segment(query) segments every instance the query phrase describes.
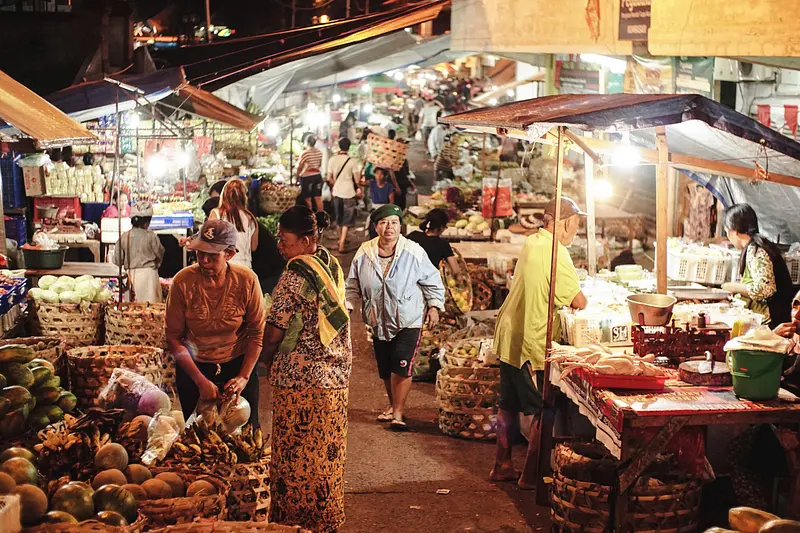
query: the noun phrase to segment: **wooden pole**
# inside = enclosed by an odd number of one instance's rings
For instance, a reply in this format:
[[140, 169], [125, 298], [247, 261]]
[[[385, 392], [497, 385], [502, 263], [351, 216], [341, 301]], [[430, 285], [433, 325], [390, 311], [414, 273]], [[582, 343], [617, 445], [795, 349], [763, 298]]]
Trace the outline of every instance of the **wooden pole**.
[[[588, 274], [593, 277], [597, 271], [596, 225], [595, 214], [594, 182], [595, 166], [595, 162], [591, 155], [584, 150], [585, 156], [585, 181], [587, 221], [586, 219], [587, 242]], [[584, 136], [591, 138], [593, 132], [587, 131]]]
[[656, 129], [656, 146], [658, 154], [658, 160], [656, 178], [656, 258], [657, 292], [661, 294], [666, 294], [667, 284], [667, 236], [668, 232], [667, 223], [668, 172], [669, 164], [669, 155], [665, 127], [659, 125]]

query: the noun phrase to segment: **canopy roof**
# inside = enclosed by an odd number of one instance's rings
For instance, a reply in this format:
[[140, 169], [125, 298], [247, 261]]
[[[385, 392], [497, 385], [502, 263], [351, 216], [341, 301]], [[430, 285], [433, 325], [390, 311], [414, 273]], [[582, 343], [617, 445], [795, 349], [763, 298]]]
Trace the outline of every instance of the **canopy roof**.
[[[648, 95], [615, 94], [611, 95], [558, 95], [517, 102], [493, 108], [484, 108], [445, 117], [441, 122], [478, 131], [506, 134], [521, 138], [538, 139], [554, 127], [561, 125], [586, 131], [605, 132], [632, 131], [631, 139], [648, 148], [655, 145], [653, 127], [663, 126], [666, 131], [671, 163], [675, 167], [740, 178], [751, 177], [756, 161], [769, 170], [771, 181], [798, 186], [800, 181], [800, 145], [795, 141], [724, 105], [699, 95]], [[590, 146], [599, 150], [612, 150], [613, 144], [595, 139], [586, 141]], [[657, 156], [652, 149], [638, 150], [644, 161], [657, 162]]]
[[27, 136], [34, 139], [41, 149], [62, 146], [94, 139], [93, 135], [84, 127], [73, 120], [58, 109], [4, 73], [0, 70], [0, 118], [17, 131], [1, 130], [4, 134], [13, 135], [18, 131]]

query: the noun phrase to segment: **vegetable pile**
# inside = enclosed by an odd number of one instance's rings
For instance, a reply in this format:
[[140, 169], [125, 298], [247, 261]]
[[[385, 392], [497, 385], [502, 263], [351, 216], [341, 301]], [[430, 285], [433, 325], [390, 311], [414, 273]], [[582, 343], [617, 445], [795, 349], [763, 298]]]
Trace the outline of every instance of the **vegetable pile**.
[[64, 276], [57, 277], [50, 275], [40, 277], [38, 288], [33, 288], [28, 291], [35, 301], [54, 304], [61, 303], [79, 304], [83, 302], [94, 303], [104, 303], [109, 301], [112, 295], [109, 289], [103, 286], [101, 280], [89, 275], [85, 275], [75, 278]]

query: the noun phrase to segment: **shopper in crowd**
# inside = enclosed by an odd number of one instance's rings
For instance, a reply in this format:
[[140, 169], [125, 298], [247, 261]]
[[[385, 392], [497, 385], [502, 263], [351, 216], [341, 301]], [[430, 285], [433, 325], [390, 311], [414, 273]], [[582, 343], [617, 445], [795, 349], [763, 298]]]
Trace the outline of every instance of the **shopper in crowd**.
[[380, 167], [375, 170], [375, 178], [369, 182], [370, 199], [372, 204], [372, 210], [379, 208], [386, 204], [394, 204], [396, 194], [394, 185], [389, 182], [389, 170]]
[[443, 149], [436, 158], [434, 165], [435, 180], [454, 179], [453, 168], [458, 166], [460, 158], [459, 145], [460, 136], [454, 132], [446, 137]]
[[130, 217], [131, 210], [127, 194], [123, 192], [121, 195], [115, 190], [112, 195], [110, 204], [102, 213], [100, 218], [117, 218], [119, 214], [118, 204], [122, 210], [122, 217]]
[[309, 135], [306, 139], [306, 148], [302, 153], [299, 159], [297, 172], [299, 177], [301, 189], [301, 195], [308, 207], [317, 211], [323, 211], [322, 200], [322, 192], [323, 184], [322, 175], [323, 152], [316, 147], [317, 139], [314, 135]]
[[262, 350], [265, 313], [261, 288], [254, 272], [250, 269], [230, 262], [236, 253], [238, 233], [236, 227], [227, 220], [206, 220], [197, 236], [186, 245], [197, 254], [197, 263], [181, 270], [174, 278], [167, 298], [166, 315], [166, 334], [169, 348], [177, 364], [176, 387], [184, 415], [188, 420], [199, 400], [210, 401], [224, 395], [241, 395], [249, 402], [251, 410], [250, 423], [259, 428], [258, 410], [259, 402], [258, 378], [254, 370]]
[[230, 262], [252, 269], [252, 252], [258, 248], [258, 224], [253, 214], [247, 208], [247, 189], [243, 180], [237, 179], [231, 179], [223, 189], [219, 207], [211, 211], [209, 219], [221, 219], [232, 223], [237, 231], [236, 253]]
[[212, 185], [209, 189], [209, 196], [202, 206], [202, 210], [205, 214], [206, 219], [210, 216], [212, 210], [216, 209], [219, 205], [222, 191], [225, 186], [226, 182], [225, 180], [219, 180]]
[[503, 136], [498, 151], [499, 161], [504, 162], [518, 162], [519, 158], [518, 152], [519, 144], [518, 140], [507, 136]]
[[153, 208], [151, 202], [143, 201], [135, 204], [131, 210], [131, 219], [132, 229], [122, 234], [115, 246], [113, 258], [114, 264], [125, 267], [129, 287], [127, 301], [158, 303], [162, 301], [162, 292], [158, 272], [164, 256], [164, 248], [156, 234], [148, 229], [153, 215]]
[[439, 115], [444, 108], [443, 104], [437, 100], [429, 99], [425, 103], [421, 113], [420, 123], [423, 133], [425, 146], [427, 147], [428, 139], [431, 132], [438, 122]]
[[460, 267], [450, 243], [441, 237], [449, 221], [449, 217], [447, 213], [444, 209], [436, 208], [428, 212], [424, 220], [420, 226], [420, 230], [408, 234], [408, 239], [418, 243], [425, 251], [434, 266], [438, 269], [441, 262], [446, 261], [454, 275], [460, 274]]
[[380, 422], [391, 422], [391, 428], [400, 431], [407, 429], [404, 417], [406, 400], [412, 384], [412, 365], [424, 320], [432, 329], [439, 320], [439, 310], [444, 308], [445, 293], [440, 275], [420, 246], [401, 235], [402, 212], [397, 205], [388, 204], [371, 213], [379, 237], [362, 244], [353, 259], [347, 281], [347, 306], [351, 311], [361, 297], [364, 322], [372, 329], [374, 349], [380, 378], [384, 381], [389, 403], [388, 408], [377, 417]]
[[735, 248], [742, 251], [737, 271], [741, 277], [741, 283], [726, 283], [722, 287], [745, 298], [749, 309], [764, 316], [766, 322], [773, 328], [791, 320], [791, 304], [794, 293], [790, 274], [782, 254], [776, 245], [760, 234], [757, 215], [749, 204], [737, 204], [728, 209], [725, 214], [724, 225], [728, 238]]
[[352, 361], [349, 315], [345, 307], [344, 274], [336, 258], [317, 243], [329, 221], [326, 213], [314, 213], [304, 206], [295, 206], [283, 213], [279, 220], [279, 249], [289, 263], [273, 294], [273, 304], [267, 316], [262, 357], [269, 370], [269, 379], [273, 389], [273, 451], [270, 469], [272, 506], [270, 520], [277, 523], [298, 525], [316, 533], [334, 532], [344, 524], [344, 488], [343, 473], [346, 451], [348, 390]]
[[[397, 205], [404, 211], [407, 206], [407, 196], [409, 191], [416, 192], [416, 186], [410, 178], [410, 172], [407, 158], [405, 158], [400, 169], [396, 171], [392, 169], [388, 169], [390, 179], [395, 189], [395, 200], [393, 203]], [[395, 136], [390, 131], [389, 139], [395, 139]], [[408, 143], [404, 139], [399, 142]]]
[[[526, 239], [514, 272], [514, 283], [497, 317], [494, 342], [495, 351], [500, 361], [500, 393], [498, 418], [496, 463], [490, 475], [492, 481], [517, 481], [521, 489], [535, 488], [538, 454], [538, 420], [542, 405], [542, 390], [550, 284], [550, 276], [553, 238], [558, 240], [557, 268], [554, 306], [584, 309], [587, 303], [567, 248], [573, 241], [581, 224], [583, 214], [573, 200], [562, 197], [559, 221], [555, 220], [555, 199], [545, 207], [544, 227]], [[528, 449], [521, 477], [513, 466], [511, 451], [515, 439], [519, 434], [519, 413], [532, 418]], [[553, 339], [560, 337], [560, 322], [556, 319], [553, 324]]]
[[252, 252], [252, 269], [256, 274], [264, 294], [268, 294], [272, 293], [278, 282], [285, 267], [286, 262], [279, 252], [276, 239], [268, 229], [263, 225], [257, 223], [258, 231], [258, 248]]
[[444, 142], [447, 134], [448, 126], [447, 124], [438, 123], [431, 132], [428, 138], [427, 148], [432, 160], [435, 160], [441, 152], [444, 146]]
[[339, 240], [338, 249], [339, 253], [344, 253], [347, 239], [348, 230], [355, 225], [358, 196], [362, 193], [357, 181], [359, 174], [356, 161], [348, 155], [351, 144], [348, 139], [340, 139], [339, 144], [340, 152], [330, 159], [327, 173], [328, 181], [332, 189], [334, 213], [339, 233]]
[[355, 112], [351, 111], [340, 124], [339, 133], [340, 140], [344, 139], [348, 139], [351, 143], [357, 142], [355, 126], [357, 120]]

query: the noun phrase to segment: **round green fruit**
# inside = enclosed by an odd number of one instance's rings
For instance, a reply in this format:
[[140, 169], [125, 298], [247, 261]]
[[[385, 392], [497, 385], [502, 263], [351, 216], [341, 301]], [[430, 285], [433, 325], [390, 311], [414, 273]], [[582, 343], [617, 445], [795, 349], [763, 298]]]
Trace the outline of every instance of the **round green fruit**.
[[50, 511], [45, 514], [41, 522], [44, 524], [52, 524], [61, 523], [78, 524], [78, 520], [73, 516], [66, 512], [53, 510], [55, 511]]
[[122, 515], [114, 511], [105, 510], [97, 513], [94, 518], [99, 521], [103, 523], [111, 526], [122, 527], [127, 527], [129, 523]]
[[10, 475], [17, 485], [29, 484], [34, 485], [38, 485], [38, 473], [36, 467], [29, 461], [21, 457], [13, 457], [0, 464], [0, 471]]
[[93, 500], [97, 511], [113, 511], [121, 515], [130, 522], [136, 521], [138, 504], [134, 496], [128, 490], [124, 489], [117, 485], [105, 485], [96, 490]]
[[11, 447], [0, 453], [0, 465], [9, 459], [16, 457], [20, 457], [28, 460], [32, 464], [36, 465], [36, 458], [34, 454], [29, 450], [25, 448], [19, 447]]
[[79, 521], [91, 519], [95, 513], [91, 488], [85, 484], [79, 483], [69, 483], [56, 491], [51, 500], [51, 510], [62, 511], [71, 515]]
[[40, 521], [47, 511], [48, 504], [47, 497], [43, 491], [37, 486], [27, 484], [16, 487], [14, 494], [20, 495], [20, 506], [21, 520], [24, 525], [32, 525]]

